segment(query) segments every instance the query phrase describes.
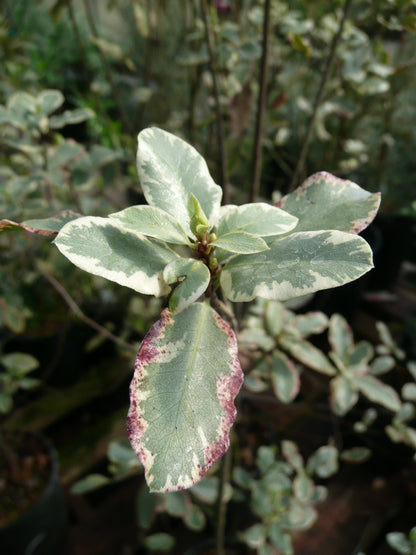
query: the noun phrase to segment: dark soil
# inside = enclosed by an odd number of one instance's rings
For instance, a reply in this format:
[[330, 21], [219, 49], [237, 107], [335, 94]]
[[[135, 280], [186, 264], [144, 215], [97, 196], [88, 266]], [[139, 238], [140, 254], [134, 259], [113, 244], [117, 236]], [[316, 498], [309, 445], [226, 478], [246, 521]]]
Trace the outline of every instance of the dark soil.
[[4, 527], [26, 511], [44, 490], [50, 478], [51, 470], [51, 461], [44, 441], [36, 435], [16, 432], [10, 432], [2, 431], [0, 435], [0, 527]]

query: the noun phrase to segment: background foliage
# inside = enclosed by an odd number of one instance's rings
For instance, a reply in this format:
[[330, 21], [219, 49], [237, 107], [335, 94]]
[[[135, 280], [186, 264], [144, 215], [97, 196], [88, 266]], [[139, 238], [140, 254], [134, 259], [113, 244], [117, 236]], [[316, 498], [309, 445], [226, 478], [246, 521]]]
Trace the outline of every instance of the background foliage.
[[[307, 528], [315, 519], [315, 502], [323, 497], [321, 467], [309, 462], [320, 447], [332, 441], [340, 460], [366, 459], [369, 448], [374, 454], [362, 468], [372, 479], [381, 458], [386, 456], [396, 476], [408, 476], [415, 446], [414, 419], [415, 342], [414, 263], [416, 84], [416, 17], [414, 0], [295, 1], [271, 1], [262, 145], [262, 173], [256, 200], [276, 201], [310, 174], [323, 170], [356, 182], [369, 191], [382, 191], [381, 212], [367, 234], [375, 252], [376, 270], [354, 287], [318, 296], [299, 307], [251, 306], [247, 313], [236, 307], [242, 327], [240, 346], [247, 370], [238, 443], [234, 448], [236, 463], [230, 506], [244, 498], [252, 506], [242, 538], [249, 547], [269, 554], [269, 543], [282, 552], [291, 552], [288, 530]], [[0, 217], [19, 222], [53, 215], [63, 209], [101, 217], [144, 200], [136, 178], [135, 157], [137, 132], [154, 124], [187, 139], [207, 158], [212, 175], [224, 188], [228, 201], [238, 204], [252, 201], [262, 58], [265, 3], [259, 0], [187, 1], [67, 0], [3, 1], [0, 12]], [[49, 240], [24, 233], [0, 235], [0, 323], [1, 405], [7, 427], [41, 429], [54, 437], [60, 451], [65, 483], [69, 485], [91, 470], [112, 481], [137, 470], [124, 450], [109, 449], [111, 472], [106, 472], [102, 462], [109, 440], [122, 438], [132, 360], [137, 346], [161, 309], [160, 300], [146, 298], [75, 269], [49, 245]], [[172, 545], [176, 527], [170, 525], [168, 538], [160, 534], [163, 517], [194, 530], [213, 530], [216, 476], [210, 476], [204, 491], [149, 500], [140, 489], [138, 510], [141, 539], [149, 550]], [[399, 553], [412, 550], [414, 522], [401, 510], [398, 517], [382, 522], [368, 552], [375, 551], [388, 531], [388, 544]], [[275, 425], [269, 430], [261, 417], [253, 418], [253, 407], [261, 407], [274, 390], [279, 401]], [[381, 384], [376, 399], [354, 373], [353, 352], [366, 368], [366, 378]], [[293, 420], [309, 422], [305, 404], [324, 417], [325, 438], [314, 424], [300, 433]], [[348, 358], [342, 360], [334, 337], [336, 326], [351, 328]], [[346, 21], [320, 101], [316, 101], [343, 13]], [[292, 449], [281, 441], [295, 440], [306, 462], [296, 463]], [[303, 165], [298, 162], [312, 120], [312, 136]], [[310, 314], [311, 327], [297, 328], [295, 314]], [[414, 481], [408, 482], [408, 506], [414, 506]], [[290, 522], [281, 522], [280, 507], [290, 507]], [[323, 366], [336, 367], [333, 377], [319, 376]], [[276, 311], [284, 315], [281, 328], [276, 329]], [[84, 431], [74, 440], [75, 421]], [[329, 392], [336, 417], [327, 410]], [[282, 457], [269, 449], [280, 444]]]

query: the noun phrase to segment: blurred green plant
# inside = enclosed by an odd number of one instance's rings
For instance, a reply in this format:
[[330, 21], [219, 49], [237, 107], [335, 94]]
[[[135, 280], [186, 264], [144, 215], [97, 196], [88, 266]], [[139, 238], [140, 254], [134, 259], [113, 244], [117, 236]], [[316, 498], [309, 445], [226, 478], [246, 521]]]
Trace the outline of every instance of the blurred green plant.
[[407, 537], [403, 532], [391, 532], [386, 536], [387, 542], [392, 549], [396, 552], [402, 555], [416, 555], [416, 527], [412, 527]]
[[0, 364], [3, 368], [0, 372], [0, 413], [7, 414], [13, 409], [13, 396], [20, 390], [28, 390], [37, 387], [41, 383], [39, 379], [27, 375], [38, 368], [38, 362], [31, 354], [14, 352], [13, 353], [3, 354], [0, 355]]
[[233, 472], [233, 480], [244, 490], [248, 490], [250, 494], [250, 505], [254, 515], [261, 519], [261, 523], [255, 524], [240, 534], [247, 545], [261, 555], [267, 555], [276, 549], [285, 555], [293, 555], [293, 547], [290, 532], [308, 530], [317, 519], [316, 505], [325, 499], [327, 492], [325, 486], [314, 484], [314, 475], [319, 479], [328, 478], [338, 471], [338, 450], [330, 445], [322, 446], [310, 456], [305, 464], [296, 444], [290, 441], [283, 441], [281, 445], [283, 457], [276, 458], [276, 448], [262, 446], [257, 450], [256, 462], [259, 478], [254, 478], [242, 468], [236, 467]]

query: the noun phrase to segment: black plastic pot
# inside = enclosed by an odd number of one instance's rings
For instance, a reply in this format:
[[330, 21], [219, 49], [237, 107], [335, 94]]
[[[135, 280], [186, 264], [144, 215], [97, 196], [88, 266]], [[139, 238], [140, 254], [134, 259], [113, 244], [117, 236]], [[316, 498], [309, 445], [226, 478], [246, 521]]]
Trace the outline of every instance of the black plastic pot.
[[14, 521], [0, 529], [0, 554], [5, 555], [55, 555], [60, 552], [68, 530], [68, 516], [65, 498], [59, 479], [59, 471], [57, 454], [48, 441], [40, 436], [40, 440], [44, 447], [45, 454], [49, 457], [51, 470], [49, 480], [43, 492], [31, 506], [20, 516]]

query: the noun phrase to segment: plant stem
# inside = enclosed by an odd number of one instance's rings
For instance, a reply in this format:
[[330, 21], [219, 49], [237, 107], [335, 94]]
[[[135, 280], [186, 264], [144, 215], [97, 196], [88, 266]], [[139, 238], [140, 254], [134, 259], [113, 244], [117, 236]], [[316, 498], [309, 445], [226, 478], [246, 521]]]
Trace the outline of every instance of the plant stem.
[[212, 77], [216, 113], [217, 133], [217, 138], [219, 154], [220, 178], [220, 184], [223, 190], [223, 198], [224, 204], [229, 204], [230, 200], [230, 194], [227, 176], [227, 161], [224, 137], [222, 112], [220, 100], [220, 94], [217, 71], [215, 52], [214, 33], [210, 21], [209, 9], [207, 0], [201, 0], [201, 4], [206, 34], [207, 43], [209, 55], [209, 66]]
[[[133, 134], [134, 131], [131, 120], [128, 115], [125, 109], [111, 71], [106, 58], [101, 51], [99, 47], [96, 48], [99, 56], [108, 82], [111, 88], [113, 98], [116, 104], [125, 127], [129, 133]], [[98, 32], [94, 20], [89, 0], [83, 0], [84, 6], [89, 27], [92, 35], [95, 39], [99, 39]]]
[[85, 83], [89, 83], [88, 68], [87, 58], [84, 46], [78, 26], [76, 20], [72, 4], [72, 0], [66, 0], [66, 5], [74, 34], [76, 42], [78, 47], [80, 58], [83, 76]]
[[322, 76], [319, 88], [315, 98], [312, 114], [310, 119], [308, 125], [302, 147], [294, 173], [293, 174], [290, 186], [288, 192], [292, 192], [297, 187], [299, 178], [303, 172], [306, 158], [311, 140], [318, 109], [322, 102], [326, 87], [334, 62], [337, 48], [342, 36], [344, 28], [352, 2], [352, 0], [345, 0], [341, 19], [337, 33], [334, 36], [331, 45], [329, 55], [327, 59], [326, 66]]
[[220, 312], [228, 319], [236, 333], [238, 330], [238, 323], [236, 318], [232, 309], [219, 299], [214, 290], [210, 296], [212, 306]]
[[72, 311], [86, 324], [118, 345], [130, 351], [137, 352], [137, 348], [133, 345], [126, 342], [113, 334], [107, 329], [85, 315], [79, 306], [62, 285], [55, 277], [48, 272], [42, 270], [42, 274], [49, 283], [51, 284], [64, 300]]
[[221, 462], [217, 505], [216, 551], [217, 555], [225, 555], [225, 539], [226, 519], [227, 503], [224, 499], [224, 495], [226, 486], [229, 481], [231, 466], [232, 453], [231, 446], [231, 440], [230, 442], [230, 446], [222, 458]]
[[270, 31], [270, 24], [271, 0], [266, 0], [264, 6], [263, 34], [262, 45], [262, 52], [261, 65], [259, 79], [259, 91], [257, 107], [255, 135], [253, 154], [253, 172], [249, 202], [256, 202], [260, 184], [260, 180], [262, 157], [262, 140], [266, 100], [267, 84], [268, 58]]

